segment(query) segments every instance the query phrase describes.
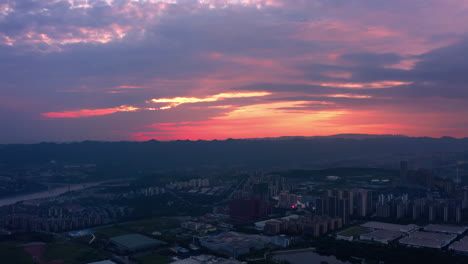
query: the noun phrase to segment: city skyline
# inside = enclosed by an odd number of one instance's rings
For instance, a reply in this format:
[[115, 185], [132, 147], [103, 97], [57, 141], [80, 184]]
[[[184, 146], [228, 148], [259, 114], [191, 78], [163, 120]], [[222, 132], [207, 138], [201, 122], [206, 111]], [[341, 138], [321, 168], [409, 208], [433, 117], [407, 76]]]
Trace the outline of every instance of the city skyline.
[[253, 138], [291, 136], [319, 136], [349, 133], [442, 137], [451, 136], [459, 138], [468, 136], [468, 92], [466, 88], [468, 64], [464, 58], [468, 55], [468, 1], [454, 0], [402, 1], [244, 0], [185, 0], [13, 0], [0, 3], [0, 123], [0, 143], [32, 143], [44, 141], [121, 140], [151, 140]]

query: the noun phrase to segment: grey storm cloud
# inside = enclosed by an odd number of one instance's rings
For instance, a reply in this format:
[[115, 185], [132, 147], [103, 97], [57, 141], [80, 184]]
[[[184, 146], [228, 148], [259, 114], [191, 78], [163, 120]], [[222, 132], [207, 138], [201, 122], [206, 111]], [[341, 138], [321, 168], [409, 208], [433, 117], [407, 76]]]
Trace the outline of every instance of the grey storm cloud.
[[344, 54], [341, 58], [343, 60], [358, 64], [360, 66], [376, 67], [380, 67], [386, 65], [399, 63], [404, 58], [398, 54], [390, 53], [379, 54], [375, 53], [361, 53], [359, 54]]

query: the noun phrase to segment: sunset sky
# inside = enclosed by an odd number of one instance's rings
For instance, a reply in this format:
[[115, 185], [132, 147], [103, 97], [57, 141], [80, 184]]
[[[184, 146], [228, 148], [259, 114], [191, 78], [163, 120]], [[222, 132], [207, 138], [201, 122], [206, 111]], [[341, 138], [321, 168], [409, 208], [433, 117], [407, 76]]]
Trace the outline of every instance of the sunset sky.
[[397, 134], [438, 137], [443, 136], [468, 137], [468, 0], [102, 0], [0, 0], [0, 143], [28, 143], [44, 141], [117, 140], [135, 140], [214, 139], [328, 135], [344, 133]]

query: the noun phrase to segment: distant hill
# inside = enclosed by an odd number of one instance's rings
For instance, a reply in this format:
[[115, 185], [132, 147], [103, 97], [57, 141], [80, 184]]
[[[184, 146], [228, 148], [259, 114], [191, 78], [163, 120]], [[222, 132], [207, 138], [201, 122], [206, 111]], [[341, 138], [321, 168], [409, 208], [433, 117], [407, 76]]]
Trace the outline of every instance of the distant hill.
[[448, 159], [468, 160], [468, 138], [458, 139], [447, 137], [440, 138], [418, 137], [410, 137], [395, 135], [374, 135], [345, 134], [325, 137], [285, 137], [270, 139], [236, 139], [205, 141], [201, 140], [196, 141], [182, 140], [164, 142], [153, 140], [145, 142], [101, 142], [91, 141], [67, 143], [53, 143], [0, 145], [0, 163], [4, 166], [22, 166], [27, 164], [48, 162], [54, 160], [59, 162], [82, 163], [94, 163], [100, 165], [130, 168], [175, 169], [207, 167], [230, 168], [256, 168], [267, 169], [290, 168], [294, 169], [321, 168], [344, 166], [379, 167], [397, 167], [400, 159], [408, 159], [413, 160], [423, 167], [427, 164], [443, 163]]

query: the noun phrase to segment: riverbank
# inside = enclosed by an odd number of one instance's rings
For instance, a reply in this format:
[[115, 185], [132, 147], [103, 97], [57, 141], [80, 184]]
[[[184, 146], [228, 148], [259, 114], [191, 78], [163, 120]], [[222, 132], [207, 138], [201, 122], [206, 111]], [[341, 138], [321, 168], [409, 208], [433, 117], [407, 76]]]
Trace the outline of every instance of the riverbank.
[[113, 181], [101, 181], [99, 182], [92, 182], [77, 184], [64, 185], [58, 187], [43, 191], [30, 193], [26, 194], [12, 196], [8, 197], [0, 198], [0, 207], [9, 205], [14, 204], [18, 202], [37, 199], [46, 198], [57, 196], [61, 195], [70, 191], [80, 190], [97, 186], [106, 183]]

